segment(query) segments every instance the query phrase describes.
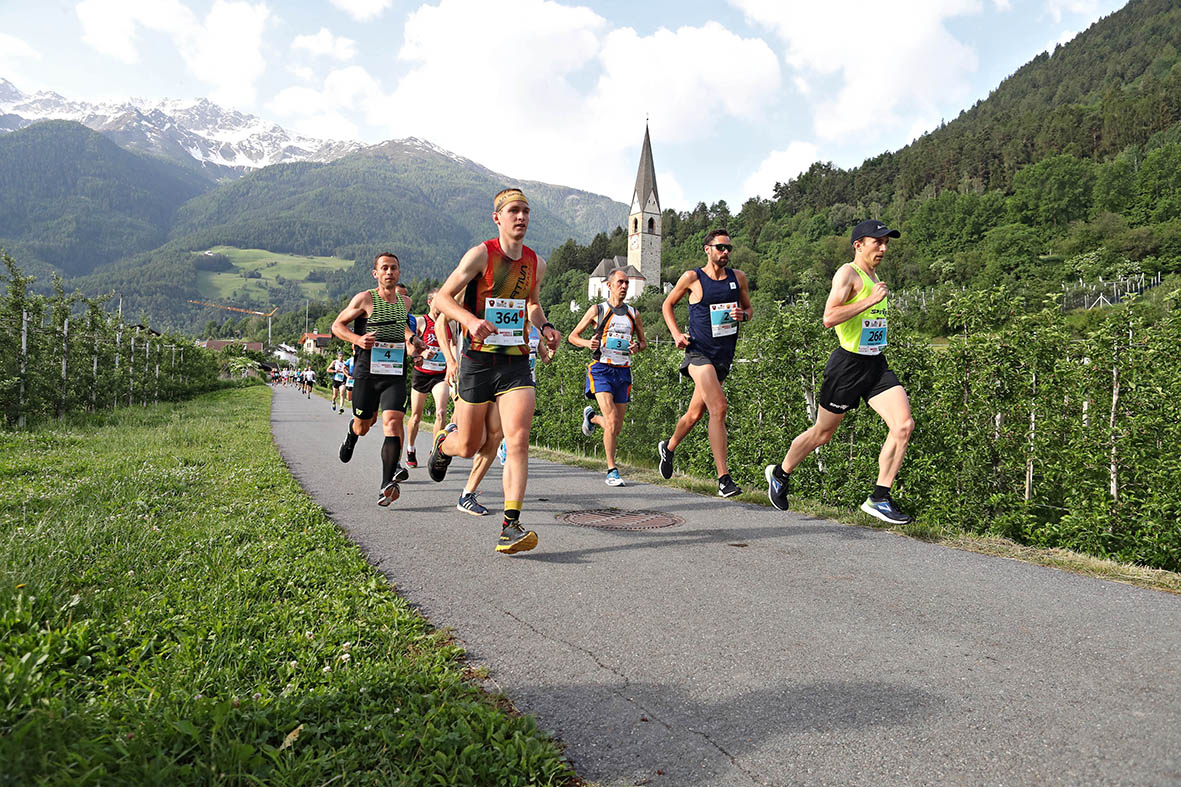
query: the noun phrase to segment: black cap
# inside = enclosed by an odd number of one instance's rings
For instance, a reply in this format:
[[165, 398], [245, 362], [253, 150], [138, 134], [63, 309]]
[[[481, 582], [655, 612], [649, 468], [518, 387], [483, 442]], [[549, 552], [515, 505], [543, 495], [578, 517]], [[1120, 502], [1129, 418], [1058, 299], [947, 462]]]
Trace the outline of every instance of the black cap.
[[901, 233], [895, 229], [890, 229], [883, 223], [877, 220], [865, 220], [856, 225], [851, 232], [851, 243], [855, 242], [861, 238], [866, 237], [880, 238], [884, 237], [899, 238]]

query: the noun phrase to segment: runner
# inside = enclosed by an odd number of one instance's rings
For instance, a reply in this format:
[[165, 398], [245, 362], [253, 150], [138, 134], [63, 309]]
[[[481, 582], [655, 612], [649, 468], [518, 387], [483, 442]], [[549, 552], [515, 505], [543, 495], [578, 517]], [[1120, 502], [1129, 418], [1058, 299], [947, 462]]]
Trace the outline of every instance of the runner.
[[345, 362], [346, 372], [345, 397], [350, 404], [350, 412], [353, 396], [353, 392], [355, 385], [355, 378], [353, 373], [355, 362], [355, 357], [351, 354]]
[[327, 373], [331, 375], [332, 385], [332, 396], [331, 405], [334, 412], [343, 411], [344, 399], [344, 388], [348, 374], [346, 365], [343, 359], [343, 352], [338, 352], [335, 359], [327, 366]]
[[[596, 426], [602, 429], [607, 468], [605, 483], [610, 486], [625, 486], [616, 465], [616, 449], [631, 391], [631, 354], [647, 347], [640, 316], [634, 308], [623, 303], [628, 291], [629, 279], [625, 269], [617, 269], [608, 276], [609, 296], [607, 302], [591, 305], [569, 336], [569, 343], [592, 350], [593, 360], [588, 366], [584, 393], [587, 398], [597, 401], [602, 414], [597, 416], [592, 405], [584, 408], [581, 425], [583, 434], [589, 437]], [[594, 334], [590, 340], [582, 338], [582, 333], [594, 323]]]
[[400, 275], [400, 263], [395, 254], [384, 252], [375, 257], [373, 275], [379, 284], [376, 288], [357, 293], [332, 324], [332, 334], [356, 346], [354, 372], [356, 379], [352, 420], [338, 455], [343, 463], [350, 460], [358, 437], [365, 435], [376, 420], [379, 406], [382, 410], [382, 422], [385, 439], [381, 450], [383, 469], [378, 505], [388, 506], [401, 495], [397, 475], [401, 450], [405, 392], [405, 366], [408, 346], [412, 347], [411, 358], [424, 346], [412, 334], [407, 323], [406, 304], [394, 289]]
[[887, 287], [875, 274], [886, 252], [889, 239], [900, 237], [900, 233], [875, 220], [866, 220], [854, 227], [850, 235], [856, 258], [836, 271], [824, 309], [823, 322], [826, 328], [834, 328], [840, 345], [831, 355], [825, 367], [815, 425], [794, 439], [781, 465], [765, 467], [769, 499], [778, 510], [788, 510], [789, 474], [811, 453], [830, 441], [843, 418], [864, 399], [886, 423], [889, 433], [879, 455], [879, 472], [875, 487], [859, 508], [866, 513], [890, 524], [906, 524], [914, 518], [898, 509], [889, 493], [902, 463], [914, 425], [907, 394], [894, 372], [889, 369], [883, 352], [887, 345]]
[[415, 443], [428, 396], [433, 397], [435, 405], [435, 422], [438, 429], [447, 423], [447, 406], [450, 398], [447, 377], [447, 356], [440, 343], [450, 343], [446, 335], [441, 340], [439, 334], [450, 331], [444, 328], [445, 321], [437, 322], [439, 314], [432, 304], [437, 288], [427, 293], [427, 313], [415, 318], [420, 331], [420, 335], [427, 348], [419, 362], [414, 367], [410, 397], [406, 450], [406, 465], [413, 468], [418, 466]]
[[315, 377], [315, 372], [309, 365], [304, 372], [304, 377], [305, 389], [307, 394], [307, 398], [310, 399], [314, 385]]
[[[659, 472], [666, 479], [672, 476], [675, 449], [708, 410], [709, 415], [708, 432], [718, 478], [718, 496], [729, 498], [743, 491], [730, 477], [727, 464], [728, 436], [725, 420], [728, 405], [722, 385], [730, 370], [737, 342], [738, 322], [750, 320], [753, 314], [747, 278], [744, 272], [727, 268], [733, 247], [727, 230], [719, 228], [711, 231], [703, 238], [707, 264], [683, 274], [664, 301], [661, 312], [677, 347], [687, 350], [680, 372], [694, 381], [694, 391], [688, 409], [677, 423], [672, 436], [658, 444]], [[677, 325], [674, 307], [685, 295], [689, 295], [689, 336], [684, 335]]]
[[[529, 371], [527, 340], [530, 324], [537, 325], [550, 351], [555, 350], [562, 336], [547, 320], [536, 296], [545, 271], [545, 262], [523, 243], [529, 222], [530, 210], [527, 198], [519, 189], [505, 189], [493, 198], [493, 220], [499, 229], [498, 237], [469, 249], [438, 292], [435, 299], [440, 313], [462, 325], [465, 335], [463, 359], [457, 378], [458, 397], [453, 423], [437, 433], [428, 467], [432, 480], [442, 481], [453, 456], [471, 457], [482, 450], [490, 459], [499, 441], [501, 427], [506, 441], [507, 457], [503, 474], [504, 517], [496, 551], [509, 554], [534, 548], [538, 541], [535, 531], [524, 531], [519, 520], [527, 483], [529, 434], [535, 405], [535, 391]], [[463, 292], [463, 306], [455, 299]]]

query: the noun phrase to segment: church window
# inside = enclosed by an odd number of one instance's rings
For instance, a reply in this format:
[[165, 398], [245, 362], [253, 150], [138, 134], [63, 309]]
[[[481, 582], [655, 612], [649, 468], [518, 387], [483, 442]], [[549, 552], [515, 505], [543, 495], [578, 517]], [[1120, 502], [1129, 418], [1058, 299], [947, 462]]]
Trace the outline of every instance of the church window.
[[654, 219], [649, 217], [648, 222], [648, 233], [654, 233]]
[[638, 232], [638, 219], [633, 219], [633, 225], [632, 229], [633, 233]]

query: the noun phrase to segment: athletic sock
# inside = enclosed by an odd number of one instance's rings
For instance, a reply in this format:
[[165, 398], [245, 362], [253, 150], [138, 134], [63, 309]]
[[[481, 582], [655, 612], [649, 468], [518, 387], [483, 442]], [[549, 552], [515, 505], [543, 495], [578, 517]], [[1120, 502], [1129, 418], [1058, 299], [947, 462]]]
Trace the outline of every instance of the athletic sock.
[[519, 520], [521, 511], [521, 501], [506, 501], [504, 512], [504, 527], [519, 524]]
[[472, 492], [472, 491], [466, 488], [465, 487], [462, 493], [462, 497], [465, 497], [473, 493]]
[[879, 502], [889, 498], [890, 488], [889, 486], [875, 485], [871, 498], [874, 502]]
[[607, 469], [607, 472], [608, 474], [617, 469], [616, 467], [612, 466]]
[[392, 481], [395, 470], [400, 453], [401, 445], [401, 439], [396, 436], [386, 436], [382, 445], [381, 454], [383, 467], [382, 486], [383, 487]]
[[782, 483], [786, 483], [791, 475], [783, 470], [781, 465], [775, 465], [772, 471], [772, 474], [774, 478]]

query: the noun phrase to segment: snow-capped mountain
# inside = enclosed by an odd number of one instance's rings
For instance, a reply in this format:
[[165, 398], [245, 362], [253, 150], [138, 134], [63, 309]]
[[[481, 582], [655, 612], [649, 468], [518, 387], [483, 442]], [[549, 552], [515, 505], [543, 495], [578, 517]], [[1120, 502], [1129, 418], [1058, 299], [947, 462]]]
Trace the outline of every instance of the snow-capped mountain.
[[195, 161], [214, 177], [234, 176], [276, 163], [300, 161], [328, 162], [364, 148], [360, 142], [313, 139], [290, 133], [279, 126], [254, 116], [223, 108], [205, 99], [146, 101], [133, 98], [123, 102], [93, 103], [71, 100], [49, 90], [27, 95], [0, 77], [0, 133], [15, 130], [41, 120], [52, 119], [72, 120], [104, 134], [120, 145], [186, 162]]

